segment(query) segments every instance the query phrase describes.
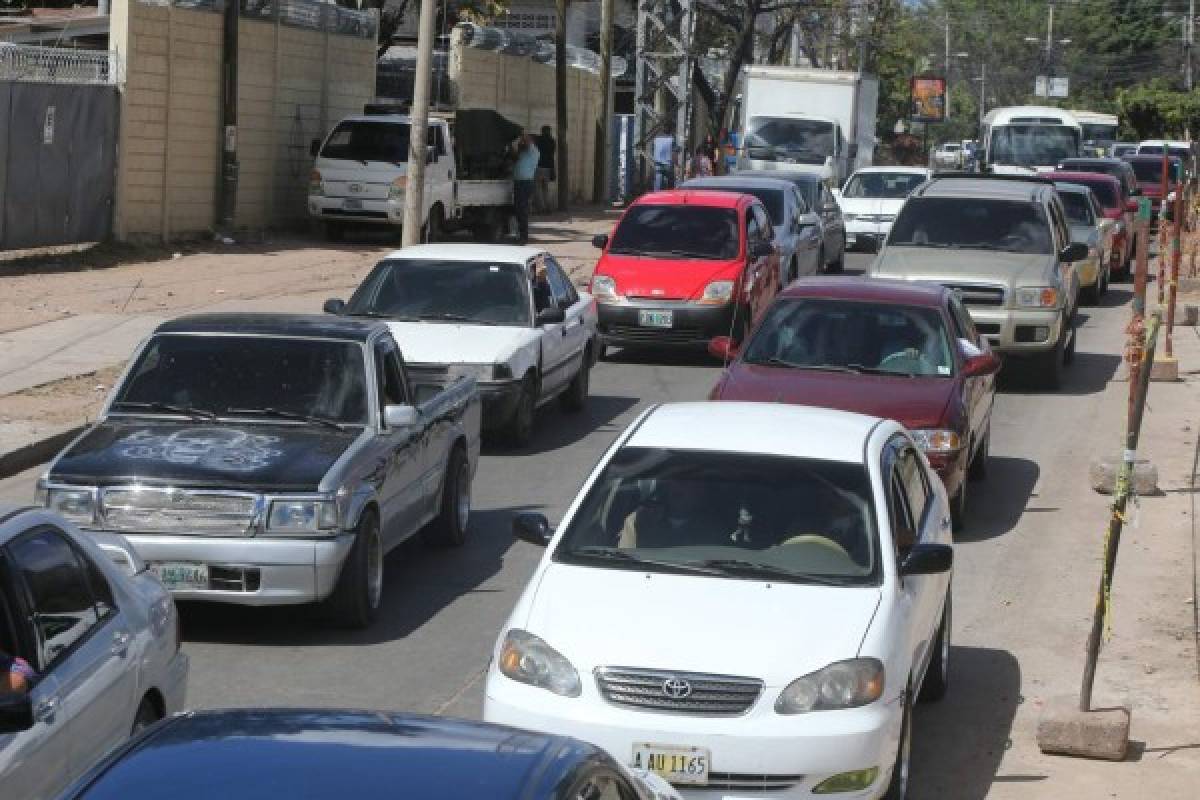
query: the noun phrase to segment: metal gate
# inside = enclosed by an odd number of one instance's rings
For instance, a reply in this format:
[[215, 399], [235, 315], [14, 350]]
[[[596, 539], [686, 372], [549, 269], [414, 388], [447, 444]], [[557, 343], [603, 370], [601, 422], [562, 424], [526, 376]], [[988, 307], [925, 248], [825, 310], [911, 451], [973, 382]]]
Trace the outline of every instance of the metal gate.
[[11, 46], [0, 47], [0, 251], [104, 240], [110, 236], [114, 201], [119, 105], [113, 55], [106, 52]]

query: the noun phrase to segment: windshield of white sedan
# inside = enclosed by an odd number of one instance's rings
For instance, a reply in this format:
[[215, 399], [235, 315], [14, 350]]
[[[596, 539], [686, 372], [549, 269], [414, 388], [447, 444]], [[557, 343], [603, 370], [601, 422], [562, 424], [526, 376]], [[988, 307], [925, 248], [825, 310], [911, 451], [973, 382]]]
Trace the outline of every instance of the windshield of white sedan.
[[736, 209], [694, 205], [666, 205], [650, 204], [632, 207], [621, 220], [614, 234], [609, 252], [615, 254], [633, 254], [637, 255], [728, 260], [737, 257], [740, 244]]
[[952, 374], [952, 360], [949, 342], [939, 314], [930, 308], [823, 299], [798, 299], [778, 302], [770, 311], [747, 346], [743, 359], [745, 363], [817, 371], [947, 377]]
[[111, 410], [123, 413], [179, 414], [199, 419], [211, 419], [217, 416], [245, 416], [332, 425], [366, 423], [367, 398], [363, 352], [359, 343], [327, 340], [272, 337], [158, 335], [146, 347], [117, 394]]
[[847, 198], [880, 198], [903, 199], [927, 179], [923, 174], [903, 173], [861, 173], [853, 176], [844, 189], [843, 196]]
[[1028, 254], [1050, 254], [1052, 250], [1050, 226], [1039, 203], [971, 198], [968, 202], [956, 197], [921, 197], [908, 199], [894, 224], [888, 240], [888, 245], [955, 249], [960, 248], [990, 250]]
[[424, 260], [396, 260], [382, 262], [355, 293], [347, 305], [346, 313], [352, 316], [372, 316], [400, 320], [443, 322], [462, 322], [473, 324], [529, 327], [532, 323], [530, 307], [528, 270], [521, 264]]
[[621, 568], [822, 584], [861, 585], [877, 581], [878, 563], [869, 474], [862, 465], [819, 460], [720, 452], [624, 447], [615, 455], [586, 495], [553, 556], [563, 562]]

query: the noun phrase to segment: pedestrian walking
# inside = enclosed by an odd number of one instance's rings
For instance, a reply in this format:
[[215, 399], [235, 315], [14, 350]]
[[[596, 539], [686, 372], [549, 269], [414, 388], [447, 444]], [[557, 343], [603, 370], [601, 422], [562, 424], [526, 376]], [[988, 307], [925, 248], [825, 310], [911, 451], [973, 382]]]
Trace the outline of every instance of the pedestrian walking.
[[536, 199], [535, 208], [540, 213], [550, 213], [553, 209], [550, 199], [550, 183], [556, 182], [556, 142], [552, 135], [551, 127], [547, 125], [542, 127], [540, 136], [537, 137], [535, 143], [540, 155], [536, 176]]
[[523, 245], [528, 242], [530, 209], [535, 189], [535, 179], [540, 159], [540, 154], [532, 135], [522, 134], [516, 145], [516, 158], [513, 169], [513, 199], [519, 234], [519, 244]]
[[654, 185], [655, 190], [674, 188], [675, 180], [676, 159], [679, 149], [675, 139], [675, 127], [673, 123], [667, 123], [661, 133], [654, 137], [652, 141], [652, 155], [655, 170]]
[[697, 149], [689, 163], [687, 173], [689, 178], [698, 178], [711, 177], [713, 174], [713, 165], [711, 154], [707, 152], [705, 146], [701, 145]]

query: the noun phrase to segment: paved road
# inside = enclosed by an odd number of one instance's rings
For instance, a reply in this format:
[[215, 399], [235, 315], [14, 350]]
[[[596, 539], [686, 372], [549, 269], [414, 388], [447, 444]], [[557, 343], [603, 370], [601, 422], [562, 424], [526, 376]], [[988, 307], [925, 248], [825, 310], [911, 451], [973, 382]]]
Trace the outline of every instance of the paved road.
[[[186, 650], [193, 657], [189, 701], [196, 707], [303, 704], [393, 708], [476, 716], [481, 712], [483, 671], [495, 636], [542, 551], [509, 537], [509, 519], [515, 511], [540, 510], [556, 521], [612, 437], [650, 402], [704, 398], [719, 371], [701, 357], [683, 362], [662, 354], [599, 364], [592, 377], [592, 394], [586, 414], [571, 417], [553, 409], [541, 413], [535, 446], [527, 453], [485, 452], [475, 487], [470, 539], [465, 549], [445, 553], [415, 546], [393, 554], [388, 561], [384, 608], [379, 623], [366, 633], [335, 632], [316, 625], [304, 611], [185, 607]], [[998, 598], [1030, 596], [1054, 604], [1059, 580], [1054, 563], [1030, 566], [1024, 553], [1041, 540], [1047, 523], [1077, 489], [1082, 451], [1073, 443], [1086, 441], [1099, 409], [1100, 392], [1117, 366], [1126, 289], [1118, 286], [1101, 309], [1086, 309], [1077, 362], [1069, 371], [1063, 392], [1050, 396], [1007, 391], [999, 397], [994, 426], [991, 475], [972, 499], [969, 528], [960, 539], [956, 569], [954, 684], [944, 703], [918, 712], [914, 773], [917, 797], [982, 798], [990, 792], [1004, 756], [1006, 772], [1021, 771], [1023, 758], [1005, 756], [1023, 690], [1063, 668], [1028, 629], [1028, 610], [997, 613]], [[33, 471], [0, 483], [0, 502], [31, 498]], [[861, 269], [867, 257], [851, 256], [850, 267]]]

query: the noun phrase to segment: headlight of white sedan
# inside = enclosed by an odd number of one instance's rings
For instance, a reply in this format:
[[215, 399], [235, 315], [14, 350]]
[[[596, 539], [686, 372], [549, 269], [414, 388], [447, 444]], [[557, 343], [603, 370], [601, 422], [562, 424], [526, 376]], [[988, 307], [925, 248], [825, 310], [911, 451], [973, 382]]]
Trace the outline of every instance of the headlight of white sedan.
[[268, 533], [301, 534], [317, 534], [335, 529], [337, 525], [337, 511], [334, 502], [323, 500], [276, 500], [271, 502], [267, 528]]
[[534, 634], [518, 629], [511, 629], [506, 635], [499, 655], [498, 666], [501, 673], [512, 680], [545, 689], [564, 697], [578, 697], [581, 692], [581, 682], [577, 671], [567, 659]]
[[884, 667], [879, 660], [872, 658], [857, 658], [835, 663], [795, 680], [782, 691], [775, 704], [776, 712], [782, 714], [798, 714], [816, 711], [854, 708], [872, 703], [881, 696], [884, 686]]
[[86, 525], [94, 522], [95, 510], [95, 490], [91, 488], [47, 488], [37, 490], [38, 498], [46, 508], [73, 522]]

